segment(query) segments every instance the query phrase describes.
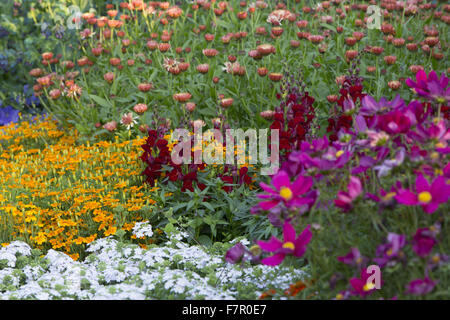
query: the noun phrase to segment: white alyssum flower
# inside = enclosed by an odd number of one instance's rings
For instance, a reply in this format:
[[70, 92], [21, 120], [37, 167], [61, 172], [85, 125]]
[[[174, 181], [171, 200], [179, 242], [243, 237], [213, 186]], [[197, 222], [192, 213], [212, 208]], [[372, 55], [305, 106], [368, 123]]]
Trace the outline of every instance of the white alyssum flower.
[[133, 235], [134, 235], [138, 238], [150, 237], [153, 236], [152, 226], [150, 225], [149, 221], [145, 221], [143, 222], [137, 222], [133, 228]]
[[[169, 296], [184, 299], [240, 299], [244, 289], [247, 298], [249, 292], [256, 298], [268, 288], [286, 289], [291, 284], [304, 278], [306, 274], [303, 270], [293, 269], [280, 266], [274, 268], [260, 265], [246, 267], [242, 269], [238, 266], [225, 263], [224, 253], [216, 250], [212, 251], [202, 246], [188, 244], [174, 239], [159, 247], [153, 245], [146, 251], [134, 244], [120, 243], [110, 237], [97, 240], [88, 245], [87, 251], [89, 254], [84, 261], [74, 261], [64, 253], [50, 250], [44, 258], [29, 259], [31, 264], [19, 268], [14, 262], [14, 267], [6, 267], [0, 271], [0, 284], [5, 280], [10, 285], [0, 293], [0, 299], [121, 299], [163, 299]], [[27, 248], [27, 246], [17, 242], [10, 250], [7, 246], [1, 250], [3, 255], [8, 257], [12, 261], [11, 255], [18, 248]], [[169, 239], [181, 233], [175, 230]], [[240, 239], [244, 244], [246, 239]], [[26, 254], [27, 250], [21, 252]]]

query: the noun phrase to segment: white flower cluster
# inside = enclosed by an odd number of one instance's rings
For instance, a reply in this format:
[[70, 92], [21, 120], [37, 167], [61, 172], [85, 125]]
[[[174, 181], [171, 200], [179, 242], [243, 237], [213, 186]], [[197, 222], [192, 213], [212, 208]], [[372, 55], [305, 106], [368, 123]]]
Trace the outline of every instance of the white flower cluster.
[[146, 236], [150, 238], [153, 234], [152, 227], [147, 220], [143, 222], [137, 222], [133, 228], [133, 235], [134, 235], [138, 238], [142, 238]]
[[0, 299], [131, 299], [135, 300], [152, 299], [229, 299], [255, 298], [269, 288], [287, 289], [289, 285], [304, 278], [306, 273], [301, 270], [283, 267], [253, 266], [242, 269], [238, 266], [227, 264], [224, 260], [225, 248], [221, 251], [210, 249], [206, 250], [200, 246], [190, 246], [184, 242], [180, 245], [175, 242], [162, 247], [154, 246], [145, 251], [137, 245], [120, 243], [110, 237], [96, 240], [87, 247], [88, 255], [83, 262], [73, 260], [62, 252], [50, 250], [44, 258], [31, 254], [31, 248], [25, 243], [16, 241], [0, 250]]

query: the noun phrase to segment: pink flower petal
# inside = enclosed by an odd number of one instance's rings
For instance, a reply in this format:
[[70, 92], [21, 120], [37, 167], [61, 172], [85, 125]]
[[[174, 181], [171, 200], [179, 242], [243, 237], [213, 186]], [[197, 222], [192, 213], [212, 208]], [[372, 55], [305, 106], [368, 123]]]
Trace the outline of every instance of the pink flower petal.
[[444, 203], [448, 201], [450, 197], [450, 185], [447, 185], [444, 177], [440, 176], [434, 180], [431, 186], [432, 202]]
[[290, 242], [294, 243], [295, 241], [296, 233], [294, 228], [290, 223], [286, 221], [284, 224], [283, 229], [284, 242]]
[[257, 244], [260, 246], [262, 250], [270, 252], [274, 252], [281, 248], [283, 244], [280, 240], [273, 236], [272, 237], [269, 241], [265, 242], [266, 241], [257, 241]]
[[280, 264], [284, 260], [285, 256], [285, 254], [281, 253], [279, 253], [272, 256], [262, 259], [261, 262], [262, 264], [270, 266], [276, 266]]
[[303, 247], [307, 245], [310, 241], [312, 237], [312, 233], [310, 229], [310, 225], [308, 225], [297, 238], [295, 241], [295, 246], [298, 247]]
[[292, 191], [294, 194], [295, 195], [301, 195], [305, 193], [310, 189], [313, 184], [313, 179], [310, 177], [304, 177], [300, 175], [292, 185]]
[[281, 170], [273, 177], [272, 182], [272, 183], [278, 191], [279, 190], [283, 187], [290, 187], [290, 179], [287, 173], [286, 172]]
[[427, 213], [430, 214], [434, 213], [438, 208], [439, 207], [439, 203], [435, 202], [431, 202], [431, 203], [424, 205], [422, 205], [423, 210]]
[[425, 191], [429, 191], [430, 187], [429, 183], [428, 182], [421, 173], [420, 175], [418, 175], [415, 182], [416, 188], [416, 192], [419, 193]]
[[362, 190], [362, 185], [360, 179], [354, 176], [352, 176], [351, 175], [350, 180], [348, 187], [348, 192], [352, 200], [359, 196], [361, 194]]
[[262, 183], [261, 181], [260, 186], [265, 192], [270, 193], [276, 193], [271, 187], [263, 182]]
[[400, 203], [406, 205], [415, 205], [419, 202], [418, 201], [416, 194], [415, 194], [409, 190], [405, 189], [401, 189], [398, 193], [394, 198]]
[[259, 205], [262, 209], [267, 211], [271, 209], [276, 206], [279, 202], [280, 201], [274, 200], [270, 201], [264, 201], [259, 203]]

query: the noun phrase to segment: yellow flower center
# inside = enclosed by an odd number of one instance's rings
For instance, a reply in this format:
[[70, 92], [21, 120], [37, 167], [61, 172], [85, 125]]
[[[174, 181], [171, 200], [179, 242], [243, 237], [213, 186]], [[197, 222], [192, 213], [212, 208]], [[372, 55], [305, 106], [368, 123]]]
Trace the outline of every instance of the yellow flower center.
[[432, 199], [432, 198], [431, 194], [427, 191], [425, 191], [421, 192], [418, 196], [418, 200], [423, 203], [429, 203]]
[[292, 191], [291, 189], [286, 187], [282, 187], [280, 191], [280, 195], [284, 200], [288, 201], [292, 199], [293, 195]]
[[285, 249], [289, 249], [293, 250], [295, 249], [295, 245], [291, 242], [285, 242], [282, 247]]
[[386, 201], [387, 201], [393, 198], [396, 194], [395, 192], [389, 192], [391, 193], [387, 193], [384, 197], [383, 199]]
[[391, 256], [393, 252], [392, 248], [390, 249], [386, 252], [388, 256]]
[[371, 283], [366, 283], [363, 288], [364, 292], [365, 290], [366, 292], [371, 290], [375, 288], [375, 284]]
[[340, 150], [336, 152], [336, 158], [338, 158], [344, 154], [344, 151], [342, 150]]
[[435, 144], [435, 147], [438, 148], [443, 148], [446, 146], [441, 142], [439, 142]]
[[337, 300], [341, 300], [345, 297], [343, 295], [339, 293], [340, 294], [337, 294], [336, 298]]
[[257, 245], [253, 245], [250, 249], [251, 253], [256, 256], [260, 254], [261, 254], [261, 248]]

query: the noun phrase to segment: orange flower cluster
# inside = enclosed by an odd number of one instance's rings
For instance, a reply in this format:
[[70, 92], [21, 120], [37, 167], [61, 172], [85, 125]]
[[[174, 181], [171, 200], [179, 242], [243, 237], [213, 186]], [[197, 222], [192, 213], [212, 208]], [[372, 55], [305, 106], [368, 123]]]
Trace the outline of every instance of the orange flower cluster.
[[[158, 188], [150, 189], [142, 183], [140, 176], [141, 170], [139, 156], [141, 152], [140, 147], [145, 139], [138, 139], [122, 142], [112, 142], [102, 141], [93, 145], [87, 144], [77, 145], [78, 132], [71, 128], [67, 134], [57, 128], [56, 122], [47, 119], [36, 123], [22, 122], [19, 126], [10, 125], [2, 128], [0, 134], [0, 243], [5, 243], [15, 240], [24, 240], [37, 248], [45, 250], [52, 248], [64, 251], [76, 259], [84, 253], [84, 245], [100, 237], [114, 235], [119, 229], [130, 231], [136, 221], [142, 220], [141, 212], [156, 202], [148, 196]], [[121, 210], [115, 210], [119, 205]]]

